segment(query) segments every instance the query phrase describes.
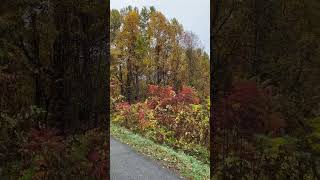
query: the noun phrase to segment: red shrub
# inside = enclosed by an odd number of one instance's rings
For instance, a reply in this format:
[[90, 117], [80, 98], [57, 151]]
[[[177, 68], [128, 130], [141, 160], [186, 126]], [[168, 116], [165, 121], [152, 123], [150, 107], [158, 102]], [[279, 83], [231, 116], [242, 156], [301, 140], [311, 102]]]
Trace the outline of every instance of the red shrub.
[[166, 108], [167, 105], [176, 105], [176, 98], [163, 98], [165, 99], [161, 99], [159, 103], [160, 105], [160, 107], [165, 108]]
[[271, 117], [272, 112], [271, 108], [272, 106], [270, 93], [267, 91], [259, 87], [255, 82], [247, 81], [243, 81], [234, 83], [232, 88], [228, 95], [225, 97], [217, 108], [218, 124], [219, 126], [223, 126], [223, 128], [232, 128], [234, 125], [241, 129], [250, 134], [253, 133], [262, 133], [269, 130], [268, 124], [272, 123], [271, 119], [275, 117]]
[[183, 87], [182, 89], [177, 96], [177, 98], [176, 96], [178, 102], [180, 102], [188, 104], [198, 104], [200, 103], [200, 99], [198, 98], [196, 93], [195, 92], [193, 88], [189, 87]]
[[138, 118], [139, 116], [139, 120], [144, 120], [145, 116], [145, 114], [141, 109], [139, 112]]
[[158, 98], [150, 98], [146, 101], [148, 108], [153, 109], [155, 109], [158, 104]]
[[87, 158], [88, 158], [89, 161], [93, 162], [97, 162], [99, 159], [99, 155], [100, 157], [98, 150], [94, 149], [95, 150], [90, 151]]
[[148, 90], [149, 95], [161, 98], [173, 98], [175, 96], [175, 92], [174, 92], [172, 87], [169, 86], [165, 87], [160, 87], [156, 85], [149, 85]]
[[117, 103], [116, 105], [116, 109], [117, 111], [122, 110], [129, 110], [130, 108], [130, 104], [127, 102], [120, 102], [122, 103]]
[[29, 141], [23, 145], [22, 146], [24, 150], [24, 151], [33, 152], [37, 152], [42, 151], [43, 146], [45, 145], [46, 147], [56, 151], [62, 151], [65, 147], [64, 143], [63, 142], [63, 138], [62, 136], [58, 136], [58, 131], [54, 129], [42, 129], [40, 130], [32, 129], [29, 134], [28, 136]]
[[158, 91], [159, 87], [156, 85], [149, 85], [148, 88], [148, 93], [151, 95], [156, 95]]
[[104, 160], [100, 161], [94, 166], [93, 167], [90, 174], [94, 177], [95, 177], [95, 179], [107, 180], [108, 179], [107, 172], [108, 171], [107, 168], [107, 160]]
[[148, 106], [153, 109], [154, 109], [159, 103], [161, 107], [165, 107], [168, 105], [175, 105], [179, 103], [188, 104], [198, 104], [200, 103], [200, 99], [198, 98], [196, 93], [193, 88], [184, 86], [181, 91], [177, 94], [176, 93], [170, 86], [165, 87], [161, 87], [154, 85], [149, 85], [148, 91], [149, 93], [152, 97], [148, 102]]

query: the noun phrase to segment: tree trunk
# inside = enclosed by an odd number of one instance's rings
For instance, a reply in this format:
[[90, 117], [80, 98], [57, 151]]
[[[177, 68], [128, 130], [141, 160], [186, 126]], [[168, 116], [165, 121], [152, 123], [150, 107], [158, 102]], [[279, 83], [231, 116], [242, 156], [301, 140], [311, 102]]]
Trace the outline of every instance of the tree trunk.
[[211, 42], [211, 54], [212, 59], [210, 62], [210, 85], [211, 93], [210, 100], [212, 104], [210, 108], [210, 161], [210, 165], [211, 163], [210, 170], [211, 178], [212, 178], [216, 171], [218, 153], [216, 145], [217, 145], [215, 135], [216, 137], [217, 129], [217, 120], [215, 117], [214, 109], [211, 107], [217, 107], [216, 105], [218, 100], [217, 95], [218, 89], [217, 85], [216, 72], [217, 69], [215, 65], [218, 61], [217, 48], [216, 50], [215, 39], [215, 35], [214, 33], [217, 25], [217, 21], [219, 14], [220, 2], [221, 4], [220, 0], [212, 0], [211, 3], [211, 32], [210, 36]]

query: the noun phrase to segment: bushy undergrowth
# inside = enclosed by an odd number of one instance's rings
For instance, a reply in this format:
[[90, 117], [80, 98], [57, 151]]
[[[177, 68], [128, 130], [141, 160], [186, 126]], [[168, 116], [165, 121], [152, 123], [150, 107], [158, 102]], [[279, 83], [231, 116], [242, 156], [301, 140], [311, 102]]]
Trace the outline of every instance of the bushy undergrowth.
[[170, 87], [161, 87], [153, 85], [149, 85], [148, 92], [149, 96], [145, 101], [132, 104], [125, 102], [120, 98], [112, 98], [111, 106], [112, 114], [112, 121], [146, 137], [158, 143], [168, 145], [174, 148], [182, 150], [190, 155], [194, 155], [199, 159], [205, 162], [209, 162], [209, 113], [210, 103], [208, 99], [201, 102], [195, 91], [191, 88], [187, 87], [183, 87], [181, 91], [177, 93]]
[[319, 134], [320, 130], [320, 118], [304, 119], [304, 127], [296, 128], [294, 134], [286, 131], [288, 123], [293, 121], [287, 118], [274, 108], [274, 104], [277, 103], [271, 96], [270, 92], [266, 91], [265, 88], [259, 87], [256, 83], [248, 81], [244, 81], [236, 83], [228, 94], [223, 98], [221, 103], [217, 107], [217, 128], [215, 135], [215, 153], [214, 172], [214, 179], [246, 179], [250, 180], [257, 179], [267, 180], [272, 179], [304, 179], [311, 180], [320, 178], [319, 170], [320, 168], [320, 138]]
[[1, 148], [0, 159], [1, 163], [0, 174], [0, 179], [42, 180], [45, 179], [107, 179], [109, 150], [107, 142], [107, 134], [105, 130], [95, 129], [89, 130], [81, 134], [71, 135], [61, 135], [58, 130], [50, 128], [34, 128], [26, 126], [25, 122], [32, 124], [32, 120], [36, 117], [31, 115], [35, 113], [26, 112], [13, 117], [2, 114], [0, 118], [2, 123], [1, 130]]

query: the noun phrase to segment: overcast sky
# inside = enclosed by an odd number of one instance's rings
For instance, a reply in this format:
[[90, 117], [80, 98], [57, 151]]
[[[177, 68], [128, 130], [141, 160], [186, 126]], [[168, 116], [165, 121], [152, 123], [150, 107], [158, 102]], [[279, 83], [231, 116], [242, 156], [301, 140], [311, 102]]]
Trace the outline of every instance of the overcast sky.
[[148, 7], [153, 6], [158, 10], [164, 14], [168, 19], [176, 18], [183, 26], [186, 31], [191, 31], [195, 33], [199, 38], [203, 47], [208, 54], [210, 51], [210, 0], [111, 0], [111, 9], [121, 9], [130, 5], [134, 7], [138, 7], [140, 10], [144, 6]]

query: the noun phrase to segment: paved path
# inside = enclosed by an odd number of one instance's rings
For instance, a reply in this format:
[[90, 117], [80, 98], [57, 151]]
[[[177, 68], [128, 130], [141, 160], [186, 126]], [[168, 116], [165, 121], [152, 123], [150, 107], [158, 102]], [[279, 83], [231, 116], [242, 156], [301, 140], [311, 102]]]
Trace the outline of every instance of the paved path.
[[156, 162], [142, 155], [138, 154], [131, 149], [128, 145], [123, 144], [111, 137], [110, 140], [110, 171], [111, 180], [180, 180], [183, 178], [180, 178], [172, 172], [166, 169], [161, 166]]

